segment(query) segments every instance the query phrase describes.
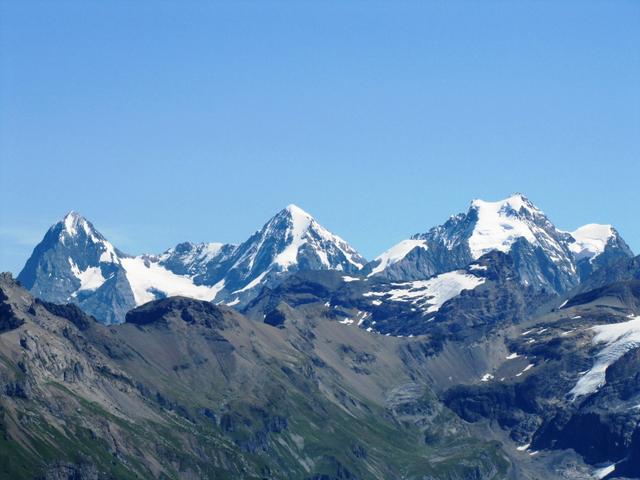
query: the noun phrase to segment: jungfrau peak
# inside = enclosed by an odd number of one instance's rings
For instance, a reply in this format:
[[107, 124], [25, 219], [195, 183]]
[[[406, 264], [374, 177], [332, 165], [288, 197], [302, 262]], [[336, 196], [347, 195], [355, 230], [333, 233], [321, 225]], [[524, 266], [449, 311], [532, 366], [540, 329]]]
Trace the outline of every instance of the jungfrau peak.
[[[492, 251], [500, 251], [513, 256], [523, 284], [536, 289], [562, 293], [576, 285], [583, 276], [586, 268], [580, 266], [577, 250], [593, 248], [580, 246], [588, 243], [587, 239], [575, 239], [571, 233], [560, 231], [538, 207], [522, 194], [517, 193], [503, 200], [490, 202], [478, 199], [472, 201], [468, 211], [454, 216], [442, 225], [432, 228], [428, 232], [412, 236], [376, 259], [369, 267], [369, 275], [395, 280], [415, 280], [427, 278], [433, 275], [463, 267]], [[599, 241], [600, 248], [611, 247], [612, 254], [603, 255], [603, 259], [613, 256], [630, 256], [631, 252], [620, 238], [620, 242]], [[590, 264], [591, 268], [599, 266]]]
[[542, 247], [558, 257], [567, 254], [562, 244], [563, 236], [540, 210], [525, 197], [521, 194], [516, 194], [504, 200], [495, 202], [489, 202], [478, 199], [474, 200], [471, 205], [471, 210], [475, 212], [477, 218], [471, 236], [467, 239], [471, 255], [475, 259], [493, 250], [508, 252], [516, 241], [521, 238], [533, 245]]

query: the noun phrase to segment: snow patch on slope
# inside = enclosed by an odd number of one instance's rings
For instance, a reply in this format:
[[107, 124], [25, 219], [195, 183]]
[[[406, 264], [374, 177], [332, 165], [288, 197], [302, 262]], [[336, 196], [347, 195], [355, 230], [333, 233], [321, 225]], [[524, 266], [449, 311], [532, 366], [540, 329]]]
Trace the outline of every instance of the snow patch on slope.
[[99, 262], [108, 263], [119, 263], [119, 259], [116, 253], [115, 249], [111, 243], [105, 240], [100, 242], [104, 249], [99, 258]]
[[264, 278], [269, 272], [270, 271], [264, 271], [258, 276], [245, 286], [242, 288], [233, 292], [235, 294], [239, 293], [244, 292], [253, 288], [254, 288], [260, 284]]
[[605, 478], [608, 475], [614, 472], [616, 468], [616, 464], [614, 463], [607, 466], [599, 468], [595, 470], [594, 470], [593, 474], [596, 478], [601, 479]]
[[362, 295], [367, 297], [374, 296], [380, 297], [388, 301], [394, 301], [409, 302], [429, 313], [438, 311], [444, 303], [457, 296], [464, 290], [471, 290], [484, 283], [485, 279], [462, 271], [454, 271], [439, 275], [427, 280], [393, 284], [395, 288], [382, 292], [368, 292]]
[[396, 263], [406, 257], [410, 252], [416, 248], [422, 248], [426, 250], [428, 248], [426, 240], [414, 239], [408, 239], [400, 242], [386, 251], [375, 259], [380, 263], [372, 270], [368, 276], [372, 276], [383, 271], [388, 267]]
[[590, 328], [596, 333], [592, 341], [593, 344], [605, 344], [604, 348], [598, 352], [593, 366], [576, 384], [570, 393], [574, 399], [580, 396], [589, 395], [599, 390], [606, 382], [606, 369], [614, 363], [630, 350], [640, 347], [640, 315], [629, 321], [614, 324], [594, 326]]
[[345, 283], [348, 283], [356, 281], [360, 281], [361, 279], [359, 278], [345, 275], [342, 278]]
[[92, 290], [98, 289], [106, 280], [102, 274], [100, 267], [89, 267], [83, 271], [80, 270], [73, 260], [70, 257], [68, 260], [73, 274], [80, 280], [80, 286], [77, 291]]

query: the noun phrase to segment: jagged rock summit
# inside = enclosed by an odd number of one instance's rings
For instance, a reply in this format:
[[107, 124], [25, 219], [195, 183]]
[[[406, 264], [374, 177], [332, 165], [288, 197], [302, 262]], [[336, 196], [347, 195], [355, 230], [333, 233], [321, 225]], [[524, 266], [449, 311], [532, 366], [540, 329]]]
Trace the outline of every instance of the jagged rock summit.
[[46, 233], [43, 239], [36, 247], [17, 278], [19, 282], [39, 298], [53, 302], [62, 303], [73, 302], [105, 323], [117, 323], [123, 318], [127, 311], [135, 306], [135, 301], [121, 260], [128, 257], [118, 250], [86, 219], [72, 210], [63, 219], [52, 226]]

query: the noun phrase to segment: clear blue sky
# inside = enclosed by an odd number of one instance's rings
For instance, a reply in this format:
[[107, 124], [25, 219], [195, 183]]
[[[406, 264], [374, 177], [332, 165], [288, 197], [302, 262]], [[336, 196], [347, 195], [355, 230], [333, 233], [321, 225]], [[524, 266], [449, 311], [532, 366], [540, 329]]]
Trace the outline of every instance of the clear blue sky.
[[399, 240], [443, 221], [451, 214], [466, 210], [472, 198], [498, 199], [517, 191], [525, 192], [560, 228], [571, 229], [588, 222], [614, 223], [637, 253], [640, 247], [640, 1], [307, 2], [111, 1], [0, 1], [0, 270], [18, 271], [49, 225], [73, 208], [86, 216], [121, 249], [130, 253], [159, 252], [182, 240], [240, 242], [288, 203], [296, 203], [371, 258]]

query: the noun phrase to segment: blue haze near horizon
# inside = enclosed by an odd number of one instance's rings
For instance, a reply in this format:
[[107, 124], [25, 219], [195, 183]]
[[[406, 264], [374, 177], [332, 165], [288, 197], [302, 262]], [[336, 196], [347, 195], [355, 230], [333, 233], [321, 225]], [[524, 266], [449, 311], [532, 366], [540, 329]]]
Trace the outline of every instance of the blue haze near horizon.
[[640, 224], [637, 211], [640, 169], [640, 3], [632, 1], [446, 2], [148, 2], [41, 2], [0, 0], [0, 255], [0, 269], [17, 273], [47, 228], [71, 209], [81, 212], [120, 249], [131, 254], [160, 252], [183, 240], [241, 242], [286, 204], [296, 203], [370, 259], [412, 233], [421, 232], [466, 209], [472, 198], [497, 200], [517, 191], [525, 193], [559, 228], [570, 230], [589, 222], [612, 223], [636, 252], [640, 252]]

